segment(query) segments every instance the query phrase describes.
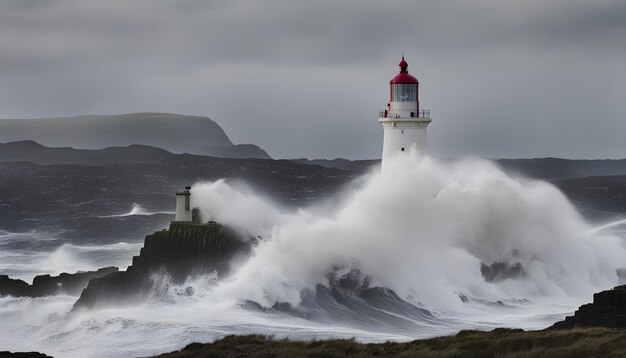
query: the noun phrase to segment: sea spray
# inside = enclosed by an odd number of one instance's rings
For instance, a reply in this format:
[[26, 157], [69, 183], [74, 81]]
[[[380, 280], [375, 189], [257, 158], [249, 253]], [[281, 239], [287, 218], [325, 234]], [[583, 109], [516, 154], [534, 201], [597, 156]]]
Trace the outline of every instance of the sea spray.
[[240, 182], [229, 184], [223, 178], [214, 182], [208, 182], [198, 183], [192, 186], [192, 205], [200, 207], [203, 220], [214, 220], [222, 224], [237, 228], [256, 235], [268, 236], [275, 226], [291, 218], [291, 214], [282, 211], [269, 200], [256, 193], [244, 183]]
[[[468, 159], [444, 163], [412, 151], [396, 158], [380, 173], [369, 174], [360, 189], [346, 195], [341, 203], [320, 213], [318, 209], [301, 209], [294, 213], [283, 212], [250, 191], [241, 191], [225, 182], [199, 183], [193, 186], [194, 204], [214, 219], [266, 237], [255, 250], [254, 255], [229, 279], [218, 284], [213, 294], [236, 300], [251, 300], [268, 307], [282, 301], [298, 306], [301, 291], [327, 282], [326, 276], [332, 267], [353, 267], [372, 278], [373, 284], [390, 288], [403, 297], [437, 309], [458, 311], [464, 309], [459, 294], [494, 301], [511, 298], [538, 299], [549, 297], [587, 297], [595, 291], [616, 285], [618, 279], [616, 270], [626, 265], [626, 251], [617, 237], [593, 233], [564, 195], [555, 187], [542, 181], [510, 177], [488, 160]], [[481, 264], [490, 265], [498, 262], [522, 265], [524, 277], [487, 283], [480, 273]]]
[[589, 233], [596, 233], [615, 228], [622, 227], [626, 226], [626, 219], [622, 218], [622, 219], [612, 221], [598, 226], [589, 231], [591, 232]]

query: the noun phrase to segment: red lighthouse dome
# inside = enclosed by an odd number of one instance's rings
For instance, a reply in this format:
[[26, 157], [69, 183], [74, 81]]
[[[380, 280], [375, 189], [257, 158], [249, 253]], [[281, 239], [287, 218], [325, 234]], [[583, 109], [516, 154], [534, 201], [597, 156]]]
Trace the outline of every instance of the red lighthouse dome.
[[409, 74], [407, 70], [408, 66], [408, 64], [405, 60], [403, 55], [402, 59], [399, 64], [400, 70], [400, 72], [390, 80], [390, 84], [407, 84], [411, 83], [417, 84], [419, 83], [417, 79], [413, 76]]
[[418, 88], [419, 84], [418, 80], [407, 72], [408, 64], [405, 60], [403, 55], [400, 64], [399, 62], [400, 72], [390, 80], [390, 102], [414, 102], [417, 107], [411, 111], [415, 116], [419, 109]]

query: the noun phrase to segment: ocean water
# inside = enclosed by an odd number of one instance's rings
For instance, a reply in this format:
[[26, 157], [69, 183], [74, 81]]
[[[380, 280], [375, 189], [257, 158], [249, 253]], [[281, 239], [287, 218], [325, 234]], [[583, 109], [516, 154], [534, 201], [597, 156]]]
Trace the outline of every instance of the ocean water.
[[[540, 330], [570, 314], [581, 304], [591, 300], [593, 293], [619, 284], [616, 270], [626, 267], [625, 222], [623, 217], [597, 225], [586, 222], [562, 193], [550, 183], [508, 176], [489, 161], [470, 159], [442, 163], [413, 151], [396, 158], [383, 173], [371, 172], [350, 184], [340, 195], [297, 210], [284, 208], [243, 185], [222, 180], [196, 183], [192, 189], [193, 206], [199, 206], [205, 217], [262, 237], [250, 258], [234, 267], [232, 275], [218, 280], [212, 275], [192, 278], [178, 286], [161, 277], [162, 287], [143, 303], [75, 312], [70, 311], [77, 297], [61, 296], [38, 298], [0, 298], [0, 350], [39, 351], [59, 357], [127, 357], [144, 356], [174, 350], [194, 341], [206, 342], [231, 334], [259, 333], [302, 339], [351, 338], [366, 342], [401, 341], [454, 333], [462, 329], [491, 329], [498, 326]], [[0, 272], [28, 280], [36, 274], [89, 269], [112, 265], [126, 267], [142, 245], [123, 242], [99, 245], [79, 245], [62, 241], [62, 233], [20, 233], [0, 232]], [[481, 264], [494, 264], [520, 265], [522, 273], [490, 283], [481, 275]], [[151, 214], [137, 206], [109, 218]]]

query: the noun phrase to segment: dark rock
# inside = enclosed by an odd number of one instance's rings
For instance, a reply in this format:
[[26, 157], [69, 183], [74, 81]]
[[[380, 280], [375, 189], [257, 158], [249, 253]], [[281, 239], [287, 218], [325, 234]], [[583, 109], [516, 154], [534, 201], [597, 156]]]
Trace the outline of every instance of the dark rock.
[[613, 289], [604, 291], [594, 294], [593, 303], [585, 304], [579, 307], [573, 316], [568, 316], [562, 321], [556, 323], [550, 328], [557, 329], [563, 329], [579, 327], [595, 327], [622, 328], [626, 327], [626, 285], [618, 286]]
[[74, 274], [62, 273], [58, 276], [44, 275], [35, 276], [32, 286], [22, 280], [12, 279], [5, 275], [0, 275], [0, 296], [31, 297], [38, 297], [63, 294], [72, 295], [78, 295], [87, 285], [90, 279], [95, 278], [103, 277], [111, 273], [119, 271], [117, 267], [106, 267], [96, 271], [78, 272]]
[[[166, 277], [174, 283], [181, 283], [191, 276], [207, 274], [215, 272], [220, 278], [228, 272], [231, 260], [237, 256], [247, 254], [255, 238], [244, 236], [231, 229], [214, 222], [202, 224], [172, 222], [168, 230], [159, 231], [147, 236], [139, 256], [134, 256], [131, 264], [126, 271], [116, 273], [90, 281], [75, 304], [73, 309], [115, 305], [144, 300], [146, 296], [159, 288], [158, 278]], [[186, 294], [192, 294], [192, 291], [186, 290]]]
[[17, 297], [26, 296], [26, 292], [32, 287], [22, 280], [9, 278], [8, 275], [0, 275], [0, 296], [6, 296], [8, 295]]
[[525, 272], [520, 262], [512, 264], [503, 262], [496, 262], [488, 266], [482, 262], [480, 270], [482, 276], [486, 282], [498, 282], [503, 281], [509, 279], [515, 279], [524, 278]]
[[54, 358], [52, 357], [42, 353], [36, 352], [18, 352], [0, 351], [0, 358]]

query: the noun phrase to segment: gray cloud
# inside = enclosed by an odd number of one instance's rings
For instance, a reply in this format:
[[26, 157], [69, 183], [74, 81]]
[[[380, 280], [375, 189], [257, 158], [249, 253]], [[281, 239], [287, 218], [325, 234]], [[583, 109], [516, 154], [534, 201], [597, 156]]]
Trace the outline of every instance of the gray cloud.
[[474, 154], [495, 157], [559, 156], [566, 157], [626, 157], [626, 100], [626, 3], [612, 0], [501, 1], [489, 0], [465, 1], [280, 1], [120, 0], [98, 1], [70, 0], [0, 0], [0, 118], [158, 111], [206, 115], [220, 123], [235, 142], [259, 144], [275, 157], [333, 157], [372, 158], [380, 156], [382, 131], [376, 119], [378, 108], [385, 106], [389, 78], [394, 75], [401, 51], [406, 53], [410, 71], [420, 79], [422, 105], [432, 110], [434, 120], [430, 128], [430, 147], [436, 155]]

